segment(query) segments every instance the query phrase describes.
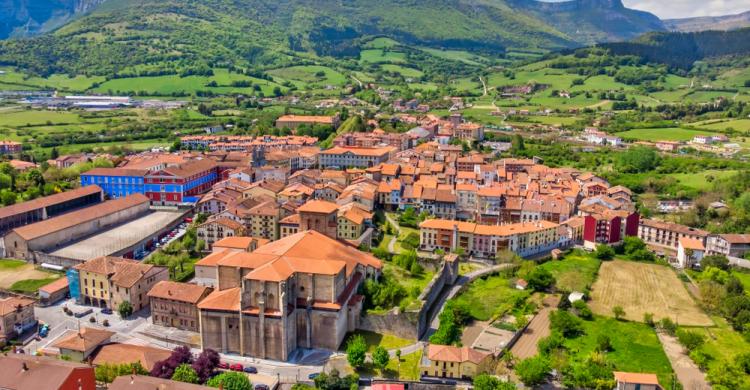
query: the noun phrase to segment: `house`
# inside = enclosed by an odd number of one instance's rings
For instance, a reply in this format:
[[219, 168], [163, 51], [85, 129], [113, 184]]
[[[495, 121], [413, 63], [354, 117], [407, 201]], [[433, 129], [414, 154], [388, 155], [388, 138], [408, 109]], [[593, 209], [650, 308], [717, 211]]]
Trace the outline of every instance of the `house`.
[[616, 390], [661, 390], [656, 374], [621, 372], [616, 371], [613, 373], [617, 384]]
[[460, 347], [429, 344], [425, 356], [420, 363], [420, 370], [423, 376], [460, 379], [470, 379], [481, 372], [481, 366], [492, 359], [492, 355], [488, 353], [478, 351], [468, 347]]
[[696, 264], [699, 264], [705, 253], [705, 247], [703, 241], [698, 239], [684, 237], [679, 239], [678, 243], [677, 260], [680, 268], [689, 268]]
[[638, 237], [651, 247], [664, 250], [673, 256], [678, 247], [680, 239], [687, 238], [693, 240], [697, 240], [705, 244], [709, 235], [708, 231], [690, 227], [684, 225], [653, 219], [642, 219], [639, 224], [638, 231]]
[[18, 142], [5, 140], [1, 140], [3, 141], [0, 141], [0, 154], [9, 154], [20, 153], [22, 150], [22, 144]]
[[199, 320], [197, 304], [212, 292], [213, 288], [187, 283], [181, 283], [163, 280], [156, 284], [148, 293], [150, 300], [151, 314], [152, 322], [156, 325], [176, 328], [195, 332], [199, 332]]
[[157, 362], [168, 359], [171, 355], [172, 351], [170, 350], [143, 345], [116, 343], [109, 343], [100, 346], [94, 353], [92, 364], [96, 366], [105, 364], [116, 365], [130, 364], [138, 362], [148, 371], [152, 370]]
[[665, 152], [674, 152], [678, 151], [681, 145], [681, 143], [680, 142], [668, 141], [657, 141], [655, 145], [658, 150]]
[[35, 356], [24, 354], [5, 354], [0, 356], [0, 388], [10, 390], [26, 390], [33, 389], [56, 390], [96, 390], [94, 368], [90, 365], [65, 361], [53, 357]]
[[750, 251], [750, 234], [721, 234], [717, 235], [708, 236], [706, 248], [709, 255], [717, 254], [726, 256], [742, 258]]
[[346, 208], [339, 209], [337, 219], [337, 238], [347, 240], [355, 240], [361, 236], [364, 233], [368, 226], [372, 224], [373, 213], [364, 210], [353, 204], [346, 206]]
[[287, 217], [286, 217], [279, 222], [280, 230], [280, 238], [284, 238], [294, 234], [298, 233], [300, 229], [300, 218], [299, 214], [293, 214]]
[[37, 322], [34, 312], [34, 300], [22, 297], [11, 296], [6, 298], [0, 299], [0, 344], [5, 344], [25, 331], [35, 326]]
[[311, 127], [317, 125], [324, 125], [331, 126], [334, 130], [340, 125], [340, 118], [338, 114], [333, 116], [315, 116], [293, 115], [283, 115], [276, 120], [275, 125], [278, 129], [287, 128], [295, 131], [299, 126], [306, 125]]
[[66, 277], [62, 277], [46, 285], [39, 288], [38, 293], [40, 306], [46, 306], [51, 305], [68, 297], [69, 295], [69, 282]]
[[227, 218], [216, 218], [212, 217], [202, 224], [197, 227], [196, 232], [197, 238], [205, 241], [208, 248], [210, 249], [214, 243], [227, 237], [242, 236], [246, 235], [246, 229], [242, 224], [234, 220]]
[[87, 360], [99, 346], [108, 343], [116, 333], [107, 330], [87, 327], [82, 327], [78, 330], [70, 330], [63, 334], [53, 345], [55, 347], [59, 349], [62, 356], [67, 356], [71, 361], [83, 362]]
[[167, 267], [157, 266], [123, 258], [113, 257], [99, 257], [77, 265], [73, 268], [78, 272], [80, 287], [80, 300], [85, 304], [100, 307], [106, 307], [116, 311], [122, 302], [128, 301], [132, 307], [134, 312], [148, 306], [149, 300], [147, 294], [155, 284], [160, 281], [169, 279], [169, 272]]
[[341, 169], [352, 167], [366, 168], [376, 166], [387, 161], [396, 149], [390, 146], [384, 147], [373, 147], [369, 148], [359, 147], [339, 147], [337, 146], [330, 149], [322, 151], [319, 156], [319, 166], [324, 169], [333, 167]]

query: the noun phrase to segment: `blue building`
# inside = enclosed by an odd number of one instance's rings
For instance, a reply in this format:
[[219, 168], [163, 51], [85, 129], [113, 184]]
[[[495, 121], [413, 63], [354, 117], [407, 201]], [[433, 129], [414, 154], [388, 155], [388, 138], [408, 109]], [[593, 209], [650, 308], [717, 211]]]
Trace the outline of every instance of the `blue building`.
[[145, 177], [148, 171], [135, 169], [113, 168], [95, 168], [81, 174], [80, 178], [82, 187], [95, 184], [102, 188], [109, 198], [114, 199], [137, 193], [146, 194], [145, 183]]

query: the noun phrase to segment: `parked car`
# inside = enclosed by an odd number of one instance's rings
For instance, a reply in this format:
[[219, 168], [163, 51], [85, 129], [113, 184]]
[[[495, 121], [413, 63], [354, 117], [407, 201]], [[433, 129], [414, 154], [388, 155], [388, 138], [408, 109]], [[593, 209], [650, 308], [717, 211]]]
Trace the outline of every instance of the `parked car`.
[[223, 369], [229, 369], [229, 364], [225, 362], [221, 362], [218, 364], [218, 368]]
[[102, 308], [101, 311], [102, 314], [113, 314], [113, 311], [109, 308]]
[[308, 375], [308, 379], [313, 380], [317, 378], [320, 374], [321, 373], [312, 373]]
[[269, 386], [265, 384], [257, 384], [254, 386], [254, 390], [269, 390]]
[[247, 366], [248, 367], [244, 367], [243, 371], [247, 373], [253, 374], [257, 374], [258, 371], [257, 370], [255, 367]]
[[241, 364], [238, 363], [230, 365], [229, 369], [233, 371], [243, 371], [243, 365]]

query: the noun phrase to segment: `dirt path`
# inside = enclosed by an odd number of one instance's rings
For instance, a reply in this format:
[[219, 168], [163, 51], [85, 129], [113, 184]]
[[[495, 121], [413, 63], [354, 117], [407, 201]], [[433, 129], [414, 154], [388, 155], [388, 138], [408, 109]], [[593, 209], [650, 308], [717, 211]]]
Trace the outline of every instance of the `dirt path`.
[[46, 279], [54, 276], [54, 274], [36, 270], [33, 264], [27, 264], [16, 268], [0, 270], [0, 288], [9, 289], [15, 282], [30, 279]]
[[549, 316], [551, 311], [555, 310], [560, 298], [559, 296], [551, 296], [544, 299], [544, 306], [531, 321], [525, 331], [511, 349], [513, 356], [519, 359], [525, 359], [537, 355], [537, 344], [540, 339], [549, 336], [550, 332], [549, 323], [550, 325]]
[[690, 358], [683, 352], [683, 348], [679, 343], [676, 338], [660, 332], [657, 334], [665, 352], [670, 361], [672, 367], [679, 381], [683, 386], [684, 390], [703, 390], [712, 389], [706, 380], [705, 376]]

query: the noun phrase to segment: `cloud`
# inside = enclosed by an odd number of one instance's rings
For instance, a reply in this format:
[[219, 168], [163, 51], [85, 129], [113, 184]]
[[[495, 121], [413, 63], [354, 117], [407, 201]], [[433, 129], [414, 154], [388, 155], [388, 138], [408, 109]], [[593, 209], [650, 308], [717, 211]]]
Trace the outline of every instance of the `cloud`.
[[717, 16], [740, 13], [750, 10], [750, 3], [746, 0], [623, 0], [624, 4], [628, 7], [651, 12], [664, 19], [675, 18], [681, 18], [701, 16]]

